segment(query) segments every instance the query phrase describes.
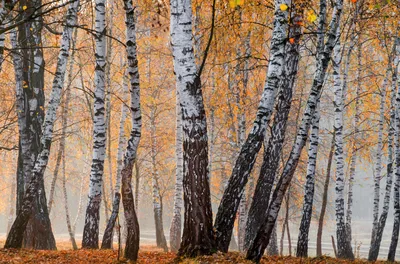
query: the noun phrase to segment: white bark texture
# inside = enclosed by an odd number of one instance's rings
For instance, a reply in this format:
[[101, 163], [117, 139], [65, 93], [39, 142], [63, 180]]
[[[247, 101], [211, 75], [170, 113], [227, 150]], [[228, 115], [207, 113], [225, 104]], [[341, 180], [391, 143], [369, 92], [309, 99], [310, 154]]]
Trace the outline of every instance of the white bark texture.
[[105, 22], [106, 0], [95, 0], [95, 55], [96, 59], [95, 64], [95, 69], [94, 84], [95, 88], [94, 95], [94, 105], [93, 143], [92, 162], [90, 177], [88, 201], [86, 212], [85, 223], [83, 232], [82, 245], [83, 248], [98, 248], [100, 212], [99, 211], [102, 198], [104, 165], [106, 145], [105, 105], [105, 73], [106, 61], [105, 57], [106, 53]]

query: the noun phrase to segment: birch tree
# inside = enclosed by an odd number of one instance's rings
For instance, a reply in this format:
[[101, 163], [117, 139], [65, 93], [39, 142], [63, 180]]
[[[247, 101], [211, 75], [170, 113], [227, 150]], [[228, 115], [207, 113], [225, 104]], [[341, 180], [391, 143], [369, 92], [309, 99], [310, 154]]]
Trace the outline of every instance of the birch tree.
[[[193, 50], [192, 27], [192, 13], [191, 0], [173, 0], [171, 3], [171, 23], [170, 27], [171, 43], [176, 81], [177, 89], [179, 96], [179, 103], [181, 108], [183, 137], [183, 177], [184, 200], [185, 211], [182, 240], [178, 255], [193, 256], [206, 254], [210, 254], [214, 243], [209, 180], [208, 175], [208, 150], [207, 125], [203, 100], [200, 78], [208, 51], [206, 48], [202, 62], [197, 71]], [[213, 5], [212, 22], [208, 48], [212, 40], [214, 25], [215, 5]]]
[[276, 221], [284, 196], [292, 178], [300, 157], [301, 151], [305, 145], [309, 128], [310, 128], [312, 116], [313, 116], [321, 94], [323, 84], [333, 48], [335, 44], [336, 32], [340, 18], [343, 4], [342, 0], [336, 0], [335, 6], [329, 28], [327, 33], [328, 37], [322, 53], [317, 55], [317, 66], [311, 90], [310, 95], [307, 101], [306, 107], [301, 124], [296, 137], [296, 140], [289, 156], [288, 160], [285, 165], [281, 176], [274, 191], [268, 210], [266, 222], [263, 224], [258, 232], [255, 240], [251, 246], [247, 254], [248, 259], [256, 260], [260, 259], [269, 241], [271, 233]]
[[124, 128], [127, 116], [129, 109], [124, 102], [127, 101], [128, 93], [128, 77], [126, 72], [123, 78], [123, 85], [122, 83], [123, 91], [123, 102], [121, 108], [121, 114], [119, 128], [119, 134], [117, 156], [117, 165], [116, 182], [114, 188], [114, 196], [113, 201], [112, 212], [103, 235], [101, 249], [112, 249], [113, 232], [117, 218], [119, 213], [119, 209], [121, 196], [121, 172], [123, 164], [123, 156], [124, 152], [123, 148], [126, 143], [124, 132]]
[[394, 137], [395, 163], [396, 165], [394, 187], [394, 220], [391, 241], [389, 249], [387, 261], [394, 262], [396, 253], [397, 243], [398, 245], [400, 222], [400, 141], [400, 115], [399, 111], [400, 107], [400, 90], [398, 74], [399, 68], [400, 44], [399, 45], [400, 38], [396, 36], [396, 46], [394, 63], [394, 67], [392, 78], [392, 83], [397, 91], [395, 98], [394, 115], [395, 118], [394, 123], [395, 127], [394, 132]]
[[338, 27], [336, 44], [334, 49], [333, 68], [334, 87], [335, 95], [334, 99], [335, 113], [335, 122], [334, 126], [335, 140], [335, 150], [336, 172], [336, 197], [335, 201], [336, 219], [336, 229], [337, 243], [338, 257], [343, 258], [354, 258], [352, 251], [350, 242], [347, 238], [346, 233], [346, 224], [344, 204], [344, 179], [345, 181], [344, 172], [343, 137], [343, 114], [344, 100], [343, 89], [340, 71], [341, 56], [340, 35], [340, 27]]
[[297, 246], [297, 257], [308, 257], [308, 240], [309, 230], [311, 222], [313, 205], [314, 196], [314, 192], [315, 178], [319, 136], [319, 121], [320, 117], [319, 110], [319, 105], [318, 103], [312, 122], [312, 126], [311, 130], [309, 147], [308, 152], [308, 159], [306, 179], [304, 195], [303, 209], [302, 213], [302, 217], [299, 229], [298, 241]]
[[43, 176], [49, 159], [51, 142], [52, 140], [54, 123], [56, 118], [56, 112], [60, 102], [62, 89], [68, 60], [73, 28], [76, 24], [79, 1], [74, 1], [70, 3], [66, 16], [65, 24], [61, 41], [61, 46], [57, 61], [56, 72], [53, 82], [52, 90], [43, 125], [43, 134], [41, 138], [40, 152], [38, 156], [33, 169], [31, 178], [26, 191], [21, 205], [21, 209], [18, 211], [17, 216], [9, 233], [5, 244], [5, 248], [19, 248], [22, 246], [23, 238], [23, 234], [25, 230], [32, 213], [32, 208], [35, 203], [35, 198], [41, 181], [43, 181]]
[[280, 9], [281, 4], [289, 4], [289, 0], [275, 0], [274, 27], [272, 35], [269, 64], [267, 74], [267, 78], [264, 85], [264, 89], [257, 111], [256, 117], [251, 130], [247, 138], [240, 151], [227, 186], [225, 190], [218, 209], [214, 225], [216, 232], [217, 249], [223, 252], [227, 252], [228, 250], [236, 214], [245, 187], [259, 151], [261, 147], [272, 112], [275, 98], [281, 78], [284, 56], [285, 40], [287, 36], [288, 22], [288, 12]]
[[140, 232], [139, 229], [139, 225], [135, 209], [135, 203], [131, 184], [133, 167], [137, 156], [137, 151], [140, 140], [142, 123], [141, 119], [140, 96], [140, 89], [138, 65], [136, 39], [136, 24], [135, 9], [132, 3], [132, 0], [124, 0], [124, 8], [126, 13], [126, 17], [125, 21], [126, 25], [126, 48], [128, 63], [128, 72], [130, 83], [130, 90], [131, 100], [130, 104], [132, 128], [128, 142], [121, 171], [122, 189], [121, 193], [122, 197], [126, 227], [125, 258], [136, 261], [138, 256]]
[[106, 2], [105, 0], [95, 0], [95, 39], [96, 43], [95, 52], [96, 61], [94, 82], [95, 86], [93, 111], [94, 115], [93, 134], [93, 143], [92, 164], [90, 178], [88, 201], [86, 212], [85, 223], [83, 232], [82, 245], [83, 248], [98, 248], [100, 212], [100, 207], [102, 196], [105, 152], [106, 138], [105, 113], [104, 114], [105, 107], [104, 103], [105, 97], [105, 73], [106, 61], [105, 57], [106, 53], [105, 22]]
[[[376, 225], [376, 230], [372, 232], [371, 244], [368, 257], [368, 261], [375, 261], [378, 257], [384, 229], [386, 224], [387, 217], [389, 209], [391, 192], [393, 183], [393, 148], [395, 129], [395, 101], [396, 85], [392, 81], [391, 90], [391, 97], [390, 116], [388, 132], [388, 147], [387, 167], [386, 169], [387, 173], [385, 191], [385, 195], [384, 195], [382, 212]], [[393, 64], [392, 57], [398, 43], [396, 41], [393, 45], [392, 53], [389, 57], [389, 60], [387, 74], [390, 74], [393, 70]], [[377, 179], [373, 179], [375, 180], [374, 196], [374, 218], [377, 210], [375, 204], [376, 200], [376, 193], [377, 189], [376, 182]], [[381, 116], [380, 123], [382, 119], [382, 110], [384, 113], [384, 102], [382, 107], [382, 101], [386, 101], [385, 100], [384, 95], [381, 95], [381, 104], [380, 106]], [[380, 136], [378, 136], [378, 145], [379, 147]], [[388, 80], [389, 76], [387, 75], [386, 83]], [[379, 125], [379, 129], [381, 129], [381, 122]], [[385, 80], [383, 84], [385, 86]], [[379, 148], [377, 152], [379, 154]], [[379, 198], [379, 192], [378, 194], [378, 200]], [[375, 229], [374, 225], [372, 229]], [[385, 89], [384, 87], [381, 89]]]

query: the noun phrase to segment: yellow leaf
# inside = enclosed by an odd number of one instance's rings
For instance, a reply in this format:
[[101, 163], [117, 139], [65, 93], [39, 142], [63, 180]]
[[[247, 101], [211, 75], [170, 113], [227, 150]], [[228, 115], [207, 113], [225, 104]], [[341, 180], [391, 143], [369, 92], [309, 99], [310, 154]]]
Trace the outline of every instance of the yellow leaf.
[[244, 4], [244, 0], [230, 0], [229, 3], [231, 8], [236, 8], [238, 6], [242, 6]]
[[25, 5], [21, 8], [25, 11], [27, 8], [27, 6]]
[[317, 15], [312, 11], [310, 12], [309, 13], [307, 17], [307, 20], [312, 23], [317, 19]]
[[286, 11], [288, 8], [289, 7], [285, 4], [281, 4], [280, 7], [280, 8], [282, 11]]

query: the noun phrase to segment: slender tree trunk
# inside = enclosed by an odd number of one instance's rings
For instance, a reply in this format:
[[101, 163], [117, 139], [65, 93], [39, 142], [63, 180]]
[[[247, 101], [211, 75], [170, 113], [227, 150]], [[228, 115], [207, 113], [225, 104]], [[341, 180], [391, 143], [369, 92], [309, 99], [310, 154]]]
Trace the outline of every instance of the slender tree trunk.
[[[378, 136], [378, 143], [376, 147], [375, 161], [374, 182], [374, 195], [373, 218], [373, 222], [371, 236], [371, 241], [368, 260], [374, 261], [377, 259], [373, 259], [373, 251], [375, 250], [377, 233], [379, 226], [379, 218], [380, 196], [380, 189], [381, 173], [383, 168], [382, 166], [383, 144], [383, 134], [385, 118], [385, 114], [386, 92], [388, 83], [388, 79], [390, 71], [387, 70], [385, 78], [383, 82], [382, 87], [380, 91], [380, 112]], [[389, 142], [388, 141], [388, 145], [393, 143]]]
[[162, 196], [160, 195], [159, 176], [157, 168], [157, 162], [156, 158], [157, 152], [156, 125], [155, 120], [155, 106], [151, 111], [150, 117], [150, 121], [151, 125], [150, 124], [151, 149], [152, 171], [153, 198], [153, 205], [154, 215], [156, 234], [156, 239], [157, 247], [163, 248], [166, 253], [168, 250], [167, 244], [164, 233], [163, 220], [162, 214], [163, 214], [162, 200]]
[[331, 53], [335, 44], [336, 32], [340, 18], [343, 4], [342, 0], [336, 0], [332, 18], [330, 23], [327, 42], [325, 43], [323, 52], [317, 55], [317, 68], [310, 94], [299, 130], [296, 137], [296, 141], [293, 147], [288, 160], [285, 165], [281, 176], [272, 197], [265, 222], [260, 229], [253, 244], [247, 254], [247, 258], [255, 261], [259, 261], [263, 253], [269, 242], [270, 236], [279, 212], [284, 196], [293, 176], [299, 160], [302, 150], [305, 145], [309, 128], [310, 128], [312, 116], [313, 116], [321, 94], [323, 84], [330, 59]]
[[346, 222], [346, 234], [349, 241], [348, 243], [351, 244], [352, 238], [352, 230], [351, 226], [352, 216], [353, 194], [353, 189], [355, 177], [356, 170], [357, 154], [357, 150], [359, 129], [360, 109], [361, 82], [361, 70], [362, 72], [361, 66], [362, 52], [361, 48], [363, 47], [359, 44], [358, 50], [358, 54], [357, 61], [358, 59], [357, 79], [357, 83], [355, 103], [354, 129], [354, 140], [352, 148], [352, 153], [350, 167], [350, 173], [348, 183], [348, 195], [347, 199]]
[[141, 135], [141, 128], [142, 124], [141, 120], [140, 97], [139, 75], [137, 55], [136, 36], [136, 23], [135, 10], [131, 0], [124, 0], [124, 8], [126, 12], [126, 34], [127, 36], [126, 47], [128, 62], [128, 73], [130, 78], [131, 110], [132, 128], [126, 151], [124, 158], [124, 162], [121, 170], [122, 186], [122, 200], [124, 208], [124, 212], [127, 236], [126, 235], [125, 251], [124, 256], [129, 260], [136, 261], [138, 256], [140, 232], [139, 229], [139, 225], [135, 209], [135, 205], [131, 183], [133, 166], [137, 157], [137, 151]]
[[[43, 181], [43, 176], [49, 159], [53, 128], [56, 117], [56, 112], [60, 103], [61, 95], [68, 59], [70, 47], [70, 41], [72, 37], [72, 31], [77, 19], [77, 13], [79, 1], [70, 2], [66, 17], [66, 21], [61, 42], [61, 46], [57, 62], [56, 72], [53, 83], [52, 90], [50, 97], [49, 105], [46, 111], [45, 119], [43, 125], [43, 134], [41, 140], [41, 150], [39, 154], [32, 173], [32, 176], [22, 202], [22, 206], [7, 237], [5, 248], [21, 248], [23, 240], [23, 235], [29, 220], [33, 213], [32, 209], [35, 202], [36, 195], [41, 182]], [[53, 236], [54, 249], [55, 247], [54, 237], [52, 234], [50, 225], [51, 238]], [[47, 214], [47, 206], [44, 207]]]
[[[382, 241], [383, 233], [386, 224], [387, 216], [389, 211], [390, 199], [393, 182], [393, 146], [395, 130], [395, 102], [396, 84], [392, 82], [391, 91], [391, 96], [390, 119], [388, 137], [388, 144], [387, 173], [386, 182], [385, 193], [382, 212], [379, 219], [378, 226], [376, 232], [376, 237], [372, 241], [369, 253], [368, 260], [370, 261], [374, 261], [378, 258], [381, 241]], [[392, 72], [393, 68], [392, 65], [392, 61], [390, 58], [388, 72]], [[396, 41], [393, 46], [393, 52], [396, 48]]]
[[72, 229], [69, 211], [68, 204], [68, 199], [66, 185], [66, 179], [65, 166], [66, 168], [65, 161], [65, 148], [63, 152], [62, 171], [63, 175], [62, 182], [63, 194], [64, 202], [64, 206], [65, 210], [66, 220], [68, 231], [72, 245], [73, 249], [77, 251], [78, 247], [76, 243], [74, 233]]
[[[170, 229], [170, 248], [172, 252], [176, 252], [179, 250], [179, 246], [181, 242], [181, 214], [183, 203], [183, 165], [183, 142], [181, 114], [181, 108], [179, 104], [178, 94], [177, 92], [176, 115], [176, 176], [174, 202], [173, 216]], [[212, 147], [212, 143], [210, 146], [210, 154], [212, 153], [211, 149]], [[211, 165], [211, 157], [210, 159], [210, 167]], [[211, 139], [214, 137], [211, 135]], [[209, 171], [211, 172], [211, 167]]]
[[302, 217], [300, 225], [297, 246], [297, 257], [308, 257], [308, 250], [309, 230], [311, 222], [314, 196], [315, 177], [319, 138], [319, 121], [320, 117], [319, 110], [319, 105], [318, 105], [313, 117], [312, 124], [308, 154], [308, 161], [306, 178], [303, 207]]
[[328, 192], [331, 172], [331, 168], [335, 147], [335, 131], [332, 136], [331, 146], [329, 154], [328, 159], [326, 174], [324, 185], [322, 200], [322, 202], [320, 214], [318, 222], [317, 240], [316, 247], [316, 251], [317, 257], [323, 256], [322, 255], [322, 235], [326, 210], [328, 199]]
[[280, 4], [289, 4], [288, 0], [275, 0], [274, 29], [272, 34], [271, 47], [268, 71], [263, 93], [257, 110], [257, 114], [250, 132], [246, 140], [241, 149], [232, 172], [228, 185], [221, 200], [218, 210], [214, 225], [216, 232], [217, 249], [223, 252], [227, 252], [237, 210], [247, 182], [264, 138], [266, 129], [272, 113], [275, 98], [282, 75], [285, 45], [288, 27], [288, 12], [280, 10]]
[[[244, 109], [245, 107], [245, 103], [247, 91], [247, 87], [249, 76], [249, 59], [251, 55], [250, 38], [251, 34], [250, 30], [245, 40], [245, 57], [247, 58], [244, 63], [243, 74], [243, 89], [241, 93], [242, 94], [240, 100], [241, 101], [240, 108], [240, 113], [238, 118], [239, 122], [238, 130], [239, 132], [239, 139], [240, 147], [242, 147], [245, 142], [246, 130], [246, 114]], [[247, 219], [248, 213], [247, 200], [246, 192], [244, 192], [241, 198], [239, 206], [238, 231], [238, 245], [239, 251], [244, 251], [245, 236]]]
[[343, 111], [345, 95], [343, 93], [343, 87], [341, 82], [340, 65], [341, 58], [340, 35], [339, 27], [337, 31], [337, 41], [334, 50], [333, 69], [335, 96], [334, 102], [335, 108], [335, 123], [334, 127], [336, 136], [335, 141], [335, 150], [336, 172], [336, 197], [335, 201], [336, 219], [336, 230], [338, 250], [338, 258], [347, 258], [351, 259], [354, 258], [351, 247], [350, 240], [347, 239], [346, 228], [346, 224], [344, 204], [344, 184], [345, 186], [344, 169], [343, 144]]
[[123, 102], [121, 108], [121, 115], [119, 129], [119, 136], [117, 156], [117, 166], [116, 183], [114, 189], [114, 197], [112, 211], [111, 216], [108, 222], [103, 236], [101, 248], [104, 249], [111, 249], [113, 242], [113, 235], [115, 224], [119, 214], [119, 210], [121, 194], [121, 172], [123, 164], [123, 149], [126, 142], [124, 129], [127, 116], [129, 109], [125, 104], [125, 101], [127, 101], [128, 93], [128, 79], [125, 73], [123, 80], [123, 95], [124, 93]]
[[96, 56], [95, 79], [94, 106], [93, 145], [92, 162], [89, 187], [88, 204], [86, 210], [85, 224], [83, 232], [82, 245], [83, 248], [98, 248], [100, 212], [100, 206], [102, 198], [104, 163], [106, 147], [106, 129], [104, 108], [105, 92], [105, 69], [106, 65], [105, 54], [106, 50], [105, 27], [106, 0], [96, 0], [95, 3], [96, 16], [95, 25], [96, 34], [95, 35], [96, 45], [95, 58]]
[[400, 115], [399, 111], [400, 107], [400, 87], [397, 82], [399, 81], [398, 76], [398, 67], [400, 52], [400, 37], [395, 37], [396, 44], [394, 65], [395, 65], [393, 73], [392, 81], [393, 85], [397, 85], [397, 93], [395, 99], [395, 105], [394, 109], [395, 115], [395, 129], [394, 133], [395, 149], [395, 161], [396, 166], [395, 175], [396, 176], [394, 184], [394, 221], [391, 242], [389, 249], [387, 261], [394, 262], [395, 258], [398, 241], [399, 237], [400, 219], [400, 141]]
[[19, 54], [23, 52], [19, 50], [18, 41], [18, 34], [16, 29], [12, 29], [10, 37], [12, 48], [15, 52], [12, 53], [12, 57], [14, 68], [15, 79], [16, 87], [16, 108], [18, 120], [19, 143], [17, 163], [17, 170], [16, 181], [17, 185], [16, 204], [16, 214], [20, 211], [22, 207], [22, 202], [24, 194], [24, 185], [25, 185], [23, 165], [24, 165], [24, 157], [26, 150], [26, 124], [25, 120], [26, 118], [24, 102], [23, 81], [23, 65], [22, 56]]
[[284, 240], [286, 229], [286, 216], [285, 214], [285, 218], [282, 222], [282, 228], [280, 242], [280, 246], [279, 255], [282, 256], [283, 256], [283, 252]]
[[289, 212], [290, 206], [289, 208], [290, 202], [289, 204], [290, 198], [290, 190], [287, 195], [286, 202], [286, 217], [285, 217], [287, 233], [288, 243], [289, 256], [293, 255], [292, 254], [291, 238], [290, 234], [289, 217]]

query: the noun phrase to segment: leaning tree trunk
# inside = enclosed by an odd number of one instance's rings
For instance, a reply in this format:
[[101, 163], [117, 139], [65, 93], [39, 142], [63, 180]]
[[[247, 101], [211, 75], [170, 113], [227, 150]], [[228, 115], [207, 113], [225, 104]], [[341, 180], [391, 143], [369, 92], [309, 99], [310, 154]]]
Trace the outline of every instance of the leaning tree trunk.
[[124, 75], [123, 82], [123, 102], [121, 108], [121, 115], [119, 129], [119, 136], [117, 156], [117, 166], [116, 181], [114, 189], [114, 197], [112, 211], [111, 216], [108, 222], [103, 236], [101, 248], [104, 249], [111, 249], [113, 242], [113, 232], [117, 218], [119, 214], [119, 210], [121, 194], [121, 172], [123, 164], [123, 149], [126, 142], [124, 132], [125, 123], [129, 109], [125, 104], [126, 99], [127, 101], [128, 89], [127, 77], [128, 76]]
[[133, 166], [137, 157], [137, 151], [141, 135], [141, 128], [142, 124], [141, 119], [140, 96], [139, 76], [138, 65], [136, 39], [136, 24], [135, 9], [132, 3], [132, 0], [124, 0], [124, 8], [126, 12], [126, 47], [128, 62], [128, 71], [130, 82], [131, 106], [130, 106], [132, 122], [132, 128], [121, 171], [122, 185], [122, 200], [124, 208], [124, 212], [126, 227], [126, 234], [125, 251], [124, 256], [129, 260], [136, 261], [138, 256], [140, 232], [139, 229], [139, 225], [135, 209], [135, 203], [131, 183]]
[[318, 149], [319, 133], [319, 121], [320, 117], [319, 110], [319, 105], [318, 105], [313, 117], [308, 154], [308, 161], [306, 178], [303, 207], [302, 217], [300, 225], [297, 246], [297, 257], [308, 257], [308, 250], [309, 230], [311, 222], [313, 205], [314, 196], [315, 178], [316, 166]]
[[96, 35], [95, 33], [96, 47], [95, 54], [96, 60], [95, 74], [94, 111], [93, 138], [92, 168], [91, 166], [88, 202], [86, 210], [85, 224], [84, 226], [82, 242], [82, 248], [98, 248], [100, 212], [100, 206], [102, 198], [103, 178], [106, 141], [106, 131], [104, 107], [105, 93], [105, 69], [106, 65], [105, 54], [106, 50], [105, 27], [105, 22], [106, 0], [96, 0], [95, 3], [96, 16], [95, 25]]
[[289, 3], [289, 0], [275, 0], [274, 29], [272, 34], [271, 47], [268, 71], [263, 93], [257, 111], [256, 118], [253, 123], [253, 127], [241, 149], [230, 178], [226, 189], [220, 203], [214, 225], [216, 232], [217, 249], [227, 253], [237, 211], [247, 181], [250, 174], [263, 141], [269, 120], [273, 111], [274, 101], [282, 75], [283, 64], [284, 58], [285, 40], [287, 36], [288, 24], [288, 12], [280, 10], [280, 5]]
[[69, 6], [66, 17], [66, 22], [61, 41], [61, 46], [57, 61], [56, 72], [54, 79], [48, 107], [46, 111], [45, 119], [43, 125], [43, 134], [41, 140], [41, 150], [39, 154], [32, 173], [32, 176], [22, 202], [22, 206], [18, 213], [13, 225], [7, 237], [5, 248], [21, 248], [23, 240], [23, 235], [29, 220], [33, 212], [32, 210], [41, 180], [43, 182], [43, 177], [49, 158], [54, 124], [56, 117], [56, 112], [61, 100], [61, 94], [69, 55], [70, 43], [72, 36], [73, 26], [75, 26], [77, 19], [77, 12], [79, 4], [79, 1], [72, 1]]
[[298, 55], [298, 51], [294, 50], [292, 53], [286, 56], [292, 55], [296, 57], [292, 60], [288, 57], [285, 62], [287, 63], [286, 67], [282, 76], [288, 80], [282, 81], [282, 85], [278, 94], [278, 101], [276, 106], [276, 110], [270, 136], [267, 147], [264, 152], [263, 161], [250, 208], [248, 214], [248, 219], [246, 224], [245, 247], [247, 250], [255, 237], [266, 216], [271, 192], [275, 179], [275, 175], [278, 168], [281, 156], [289, 114], [291, 106], [294, 82], [297, 74]]
[[333, 133], [331, 144], [330, 152], [329, 153], [327, 167], [325, 180], [324, 185], [322, 198], [322, 202], [320, 214], [318, 222], [317, 240], [316, 247], [316, 251], [317, 257], [323, 256], [322, 255], [322, 235], [324, 223], [324, 219], [326, 211], [326, 209], [328, 201], [328, 192], [330, 179], [332, 162], [335, 148], [335, 133]]
[[212, 216], [210, 192], [208, 173], [208, 154], [207, 125], [202, 93], [200, 76], [204, 65], [205, 57], [202, 64], [197, 72], [193, 50], [192, 29], [192, 15], [191, 0], [173, 0], [171, 3], [171, 43], [174, 60], [174, 68], [176, 76], [177, 88], [182, 114], [183, 142], [183, 162], [184, 176], [183, 180], [185, 212], [184, 221], [184, 226], [181, 245], [179, 251], [179, 255], [194, 256], [212, 253], [214, 241], [212, 223]]
[[[393, 182], [393, 146], [395, 130], [395, 105], [396, 83], [392, 82], [391, 91], [391, 98], [390, 117], [388, 137], [388, 144], [387, 173], [386, 182], [385, 193], [382, 212], [379, 219], [377, 226], [376, 234], [374, 239], [372, 239], [371, 246], [369, 252], [368, 261], [375, 261], [378, 257], [384, 229], [386, 224], [387, 216], [389, 211], [390, 199]], [[388, 72], [392, 72], [393, 68], [391, 59], [390, 58]], [[393, 46], [393, 50], [396, 50], [396, 41]]]
[[284, 196], [294, 174], [296, 168], [303, 148], [307, 140], [307, 136], [315, 110], [320, 98], [323, 84], [333, 48], [335, 44], [336, 32], [341, 15], [343, 0], [337, 0], [333, 13], [329, 28], [327, 41], [324, 46], [323, 52], [317, 55], [317, 68], [313, 83], [301, 124], [297, 134], [295, 143], [293, 147], [288, 160], [285, 165], [281, 176], [272, 197], [268, 211], [268, 216], [263, 225], [260, 229], [253, 244], [247, 254], [247, 258], [252, 260], [259, 261], [267, 245], [268, 245], [272, 230], [275, 224]]
[[[387, 261], [394, 262], [399, 237], [400, 219], [400, 141], [399, 143], [400, 135], [400, 115], [399, 111], [400, 107], [400, 87], [397, 87], [397, 92], [395, 100], [395, 105], [394, 109], [395, 115], [395, 128], [394, 132], [395, 150], [395, 162], [396, 166], [395, 175], [396, 176], [394, 184], [394, 221], [391, 242], [389, 249]], [[397, 42], [395, 53], [395, 59], [393, 75], [392, 82], [398, 84], [398, 69], [400, 46], [398, 43], [400, 40], [397, 36], [395, 41]]]
[[177, 92], [176, 115], [176, 177], [174, 198], [174, 203], [173, 216], [170, 229], [170, 248], [172, 252], [178, 252], [181, 241], [181, 214], [183, 203], [183, 185], [183, 142], [181, 114], [181, 109], [179, 103], [178, 94]]

